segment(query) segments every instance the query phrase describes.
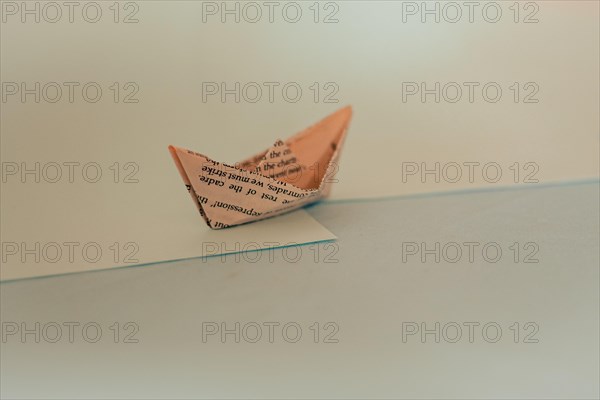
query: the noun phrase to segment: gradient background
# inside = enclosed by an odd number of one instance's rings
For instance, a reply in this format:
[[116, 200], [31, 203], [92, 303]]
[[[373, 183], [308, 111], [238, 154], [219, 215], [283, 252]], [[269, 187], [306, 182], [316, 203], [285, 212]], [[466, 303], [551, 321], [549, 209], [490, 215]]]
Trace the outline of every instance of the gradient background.
[[[120, 3], [120, 19], [136, 8], [137, 23], [113, 22], [112, 1], [97, 1], [104, 15], [98, 23], [85, 22], [78, 7], [72, 24], [64, 14], [58, 23], [20, 21], [20, 15], [7, 15], [2, 0], [1, 55], [1, 82], [98, 82], [103, 89], [102, 100], [91, 105], [76, 92], [75, 102], [23, 102], [15, 95], [1, 103], [1, 162], [96, 162], [105, 167], [134, 161], [139, 167], [136, 185], [114, 184], [108, 180], [90, 186], [87, 182], [23, 184], [15, 178], [1, 184], [2, 240], [61, 240], [65, 237], [95, 238], [99, 234], [123, 242], [144, 231], [144, 220], [158, 225], [174, 216], [189, 216], [193, 210], [166, 149], [169, 144], [190, 148], [223, 162], [234, 162], [271, 145], [276, 137], [284, 138], [346, 104], [352, 104], [355, 114], [342, 156], [339, 183], [333, 188], [333, 199], [353, 199], [514, 185], [508, 167], [515, 163], [536, 162], [540, 184], [599, 178], [599, 3], [595, 1], [543, 1], [519, 3], [519, 23], [514, 23], [513, 2], [497, 2], [503, 13], [499, 23], [485, 22], [479, 5], [471, 23], [464, 14], [458, 23], [421, 21], [420, 14], [402, 17], [406, 1], [340, 1], [319, 3], [319, 23], [314, 23], [313, 2], [297, 2], [304, 14], [298, 23], [287, 23], [278, 7], [272, 24], [264, 14], [258, 23], [235, 22], [231, 15], [224, 24], [218, 15], [203, 16], [204, 1], [141, 1]], [[506, 175], [498, 182], [422, 182], [416, 179], [401, 181], [401, 163], [498, 162]], [[415, 95], [403, 103], [402, 82], [480, 82], [498, 82], [504, 93], [497, 103], [485, 102], [477, 90], [474, 103], [467, 102], [465, 93], [458, 103], [421, 101]], [[276, 91], [275, 101], [222, 101], [216, 95], [203, 102], [202, 82], [266, 82], [298, 82], [304, 93], [297, 103], [288, 102]], [[189, 364], [178, 369], [176, 359], [153, 357], [151, 346], [139, 345], [134, 352], [120, 354], [115, 363], [129, 357], [137, 358], [136, 371], [122, 371], [124, 383], [131, 372], [142, 385], [145, 375], [139, 364], [170, 363], [162, 392], [159, 388], [160, 373], [152, 375], [156, 397], [172, 392], [173, 375], [196, 378]], [[109, 85], [133, 82], [139, 87], [138, 103], [113, 102]], [[514, 102], [509, 88], [514, 82], [538, 84], [537, 103]], [[97, 382], [92, 352], [79, 360], [71, 347], [69, 353], [49, 352], [46, 359], [61, 365], [61, 353], [73, 356], [72, 363], [89, 363], [83, 383]], [[212, 390], [200, 394], [239, 396], [266, 393], [259, 390], [244, 392], [241, 382], [251, 386], [253, 378], [236, 369], [237, 391]], [[117, 317], [98, 316], [88, 309], [95, 302], [73, 313], [56, 310], [46, 320], [76, 317], [82, 320]], [[8, 372], [11, 396], [21, 393], [16, 384], [25, 384], [26, 376]], [[325, 83], [334, 83], [339, 89], [332, 104], [323, 101]], [[46, 394], [59, 393], [68, 380], [46, 381]], [[254, 353], [258, 348], [246, 349], [251, 360], [277, 359], [277, 353]], [[34, 360], [44, 347], [21, 344], [20, 350]], [[222, 385], [230, 385], [225, 378], [234, 366], [217, 364]], [[522, 23], [523, 17], [537, 7], [537, 23]], [[323, 92], [316, 103], [309, 88], [317, 81]], [[161, 316], [150, 311], [133, 319], [159, 321]], [[370, 392], [369, 376], [356, 374], [354, 379], [365, 378], [362, 396]], [[335, 9], [336, 23], [322, 23], [324, 16]], [[117, 310], [125, 299], [120, 297], [103, 310]], [[589, 385], [579, 394], [593, 397], [599, 393]], [[273, 376], [274, 395], [285, 393], [286, 385], [278, 386]], [[19, 305], [13, 302], [11, 318], [18, 318]], [[394, 396], [393, 391], [381, 391], [382, 396]], [[164, 335], [168, 344], [169, 329], [164, 328]], [[111, 362], [98, 368], [112, 369]], [[239, 304], [253, 299], [240, 297]]]

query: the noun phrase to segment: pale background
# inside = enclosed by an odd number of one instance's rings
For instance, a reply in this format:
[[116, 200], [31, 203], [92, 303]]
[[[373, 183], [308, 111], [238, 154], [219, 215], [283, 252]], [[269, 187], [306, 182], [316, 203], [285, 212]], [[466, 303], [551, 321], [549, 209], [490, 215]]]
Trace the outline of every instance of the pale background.
[[[103, 15], [98, 23], [85, 22], [78, 7], [70, 24], [65, 13], [59, 22], [21, 23], [19, 15], [6, 15], [2, 28], [2, 81], [22, 83], [81, 82], [73, 104], [66, 101], [66, 89], [61, 102], [21, 103], [17, 94], [2, 104], [2, 162], [28, 163], [96, 162], [102, 166], [103, 178], [99, 183], [75, 182], [24, 184], [11, 175], [2, 189], [2, 233], [5, 241], [20, 242], [83, 241], [139, 243], [140, 263], [202, 255], [195, 244], [211, 237], [185, 193], [166, 148], [168, 143], [189, 148], [224, 162], [236, 162], [309, 125], [345, 104], [353, 105], [355, 114], [342, 156], [338, 181], [332, 192], [333, 199], [376, 197], [515, 184], [511, 164], [520, 163], [519, 183], [523, 183], [526, 162], [538, 165], [534, 178], [541, 183], [598, 177], [599, 42], [598, 2], [537, 2], [536, 23], [521, 22], [535, 9], [520, 2], [519, 23], [514, 23], [513, 3], [499, 2], [503, 17], [496, 24], [484, 21], [481, 3], [470, 24], [466, 8], [459, 23], [420, 21], [420, 15], [402, 15], [407, 3], [350, 1], [319, 4], [319, 22], [333, 11], [337, 23], [314, 23], [314, 3], [299, 2], [303, 17], [296, 23], [287, 23], [278, 7], [270, 24], [266, 12], [258, 23], [235, 22], [232, 16], [222, 24], [219, 15], [202, 14], [207, 2], [187, 1], [138, 1], [135, 23], [114, 23], [113, 3], [100, 2]], [[406, 161], [431, 168], [436, 163], [498, 163], [503, 175], [497, 183], [487, 183], [479, 166], [471, 183], [464, 167], [461, 181], [452, 183], [429, 176], [424, 184], [419, 175], [402, 178], [402, 166]], [[473, 104], [468, 101], [466, 87], [459, 103], [420, 101], [417, 94], [403, 102], [402, 82], [442, 82], [480, 82]], [[265, 91], [256, 104], [212, 95], [203, 102], [203, 82], [249, 83], [280, 82], [272, 104]], [[3, 279], [119, 265], [113, 261], [85, 267], [57, 264], [31, 267], [20, 262], [15, 266], [5, 266]], [[257, 228], [259, 242], [299, 243], [326, 238], [316, 230], [312, 238], [289, 231], [272, 231], [269, 220], [265, 229]], [[114, 103], [110, 86], [118, 81], [125, 96], [124, 83], [136, 82], [138, 104]], [[132, 170], [123, 168], [130, 161], [139, 167], [136, 184], [113, 183], [110, 167], [117, 161], [121, 167], [121, 179]], [[92, 104], [82, 100], [80, 90], [86, 82], [96, 82], [104, 89], [100, 102]], [[504, 92], [497, 104], [484, 101], [480, 90], [486, 82], [497, 82]], [[304, 90], [298, 103], [285, 102], [280, 87], [289, 82], [296, 82]], [[526, 82], [536, 82], [538, 103], [523, 103]], [[336, 103], [324, 103], [327, 82], [337, 84]], [[510, 86], [517, 81], [521, 86], [520, 102], [515, 104]], [[135, 9], [120, 2], [120, 21]], [[310, 88], [316, 81], [321, 89], [316, 104]]]
[[[220, 161], [236, 162], [307, 126], [343, 105], [352, 104], [355, 114], [341, 159], [339, 180], [332, 193], [335, 200], [487, 188], [514, 184], [507, 168], [514, 163], [536, 162], [540, 184], [598, 178], [599, 4], [595, 1], [539, 1], [538, 24], [513, 23], [509, 2], [500, 2], [504, 15], [499, 23], [486, 23], [478, 12], [474, 23], [421, 23], [416, 15], [402, 23], [402, 1], [339, 1], [338, 24], [313, 23], [309, 2], [300, 2], [305, 16], [294, 25], [276, 15], [274, 23], [221, 23], [216, 15], [202, 22], [202, 1], [139, 1], [138, 24], [113, 23], [109, 2], [100, 2], [105, 16], [96, 24], [86, 23], [77, 13], [75, 23], [22, 23], [13, 15], [1, 24], [1, 82], [99, 82], [104, 90], [101, 102], [22, 103], [12, 98], [1, 105], [1, 162], [99, 162], [106, 169], [113, 163], [137, 162], [139, 184], [113, 184], [109, 177], [98, 183], [23, 184], [12, 178], [1, 186], [2, 241], [134, 241], [140, 244], [140, 255], [149, 261], [202, 255], [197, 244], [212, 237], [185, 192], [166, 148], [170, 144], [190, 148]], [[343, 365], [324, 361], [339, 355], [317, 353], [298, 370], [281, 368], [298, 359], [300, 351], [280, 360], [278, 352], [269, 353], [273, 364], [248, 375], [265, 354], [249, 349], [239, 367], [216, 350], [205, 369], [217, 368], [218, 386], [208, 387], [195, 367], [206, 354], [204, 349], [179, 360], [189, 344], [172, 335], [168, 325], [157, 333], [162, 339], [122, 355], [154, 363], [162, 357], [169, 366], [146, 375], [137, 362], [133, 381], [130, 368], [112, 376], [93, 368], [78, 378], [97, 394], [118, 396], [118, 388], [131, 384], [125, 394], [149, 394], [140, 388], [147, 383], [157, 396], [173, 392], [172, 384], [183, 381], [180, 395], [235, 396], [251, 395], [344, 396], [378, 393], [382, 396], [506, 396], [565, 395], [597, 396], [597, 362], [590, 358], [597, 346], [597, 308], [593, 308], [598, 289], [588, 277], [598, 278], [593, 248], [576, 241], [573, 255], [552, 263], [556, 274], [544, 276], [550, 294], [570, 275], [563, 269], [578, 265], [586, 271], [567, 291], [583, 297], [568, 310], [555, 303], [544, 312], [580, 310], [569, 326], [583, 326], [584, 341], [555, 328], [562, 320], [547, 321], [545, 329], [565, 335], [566, 341], [547, 341], [544, 350], [555, 349], [557, 363], [571, 356], [579, 368], [563, 393], [554, 385], [567, 372], [557, 367], [546, 375], [547, 358], [516, 372], [537, 377], [512, 387], [498, 378], [515, 364], [491, 365], [482, 372], [476, 361], [452, 391], [453, 379], [424, 392], [406, 387], [411, 382], [429, 382], [448, 371], [439, 367], [431, 377], [431, 364], [456, 369], [454, 349], [447, 345], [428, 362], [418, 354], [411, 354], [403, 367], [375, 368], [381, 357], [367, 351], [343, 364], [348, 379], [333, 382], [317, 370], [306, 384], [298, 379], [316, 364], [338, 369]], [[189, 276], [175, 277], [159, 291], [160, 280], [150, 282], [126, 315], [117, 312], [130, 303], [128, 287], [145, 282], [140, 269], [102, 272], [105, 282], [93, 274], [2, 284], [3, 312], [13, 320], [134, 319], [156, 327], [166, 313], [181, 318], [225, 304], [232, 314], [216, 312], [211, 318], [241, 319], [244, 305], [252, 310], [247, 319], [338, 318], [357, 339], [344, 342], [350, 352], [364, 343], [356, 326], [368, 326], [368, 315], [379, 315], [388, 322], [397, 308], [410, 306], [410, 299], [380, 298], [390, 304], [368, 303], [370, 312], [355, 314], [349, 307], [364, 303], [337, 302], [334, 291], [325, 286], [317, 299], [310, 290], [294, 290], [295, 285], [323, 285], [318, 264], [308, 269], [284, 268], [280, 282], [268, 274], [259, 279], [246, 270], [240, 285], [214, 285], [211, 276], [191, 277], [189, 291], [200, 296], [207, 287], [224, 289], [213, 297], [189, 298], [179, 292]], [[301, 210], [293, 226], [269, 221], [251, 226], [246, 236], [233, 233], [212, 239], [246, 243], [250, 241], [308, 242], [341, 236], [340, 246], [361, 246], [360, 238], [369, 241], [362, 253], [380, 258], [381, 281], [370, 282], [369, 260], [359, 265], [343, 261], [330, 285], [346, 279], [345, 293], [362, 293], [365, 302], [388, 287], [391, 249], [397, 241], [387, 242], [421, 226], [428, 238], [461, 206], [467, 220], [474, 205], [435, 204], [420, 216], [430, 218], [407, 228], [400, 208], [390, 210], [384, 203], [376, 208], [388, 228], [375, 224], [359, 236], [343, 241], [342, 232], [363, 232], [358, 207], [328, 226], [318, 212], [310, 211], [325, 228]], [[499, 183], [422, 183], [417, 179], [401, 182], [401, 162], [493, 162], [500, 163], [505, 174]], [[422, 104], [414, 95], [406, 104], [402, 100], [402, 81], [421, 82], [498, 82], [504, 91], [501, 101], [493, 104], [481, 100]], [[278, 95], [274, 102], [221, 102], [216, 95], [202, 102], [202, 82], [298, 82], [304, 91], [301, 101], [291, 104]], [[82, 387], [67, 387], [63, 375], [44, 375], [51, 367], [44, 361], [33, 377], [47, 382], [40, 393], [22, 391], [28, 370], [14, 360], [37, 360], [40, 348], [23, 346], [3, 360], [3, 382], [9, 395], [82, 395]], [[547, 240], [572, 239], [578, 221], [597, 221], [590, 191], [566, 192], [541, 220], [526, 220], [532, 236], [541, 235], [554, 212], [565, 211]], [[505, 292], [480, 309], [482, 319], [496, 318], [491, 308], [506, 313], [539, 299], [525, 288], [508, 308]], [[136, 82], [140, 89], [137, 104], [113, 103], [108, 88], [113, 82]], [[540, 89], [537, 104], [513, 103], [509, 85], [536, 81]], [[430, 303], [420, 305], [414, 319], [447, 318], [436, 312], [436, 303], [450, 300], [455, 292], [436, 291]], [[309, 88], [314, 82], [338, 84], [337, 103], [314, 102]], [[515, 204], [500, 213], [511, 221], [489, 229], [511, 236], [512, 226], [526, 217]], [[17, 276], [66, 272], [62, 267], [20, 264], [13, 268]], [[435, 269], [416, 281], [415, 293], [427, 290], [428, 282], [459, 278]], [[509, 195], [478, 211], [476, 219], [495, 213], [513, 198]], [[69, 352], [45, 353], [52, 360], [73, 356], [71, 367], [82, 375], [81, 360]], [[245, 284], [268, 291], [263, 299], [235, 291]], [[462, 298], [452, 305], [463, 318], [474, 300]], [[475, 286], [488, 278], [483, 271], [473, 271], [464, 278]], [[148, 297], [167, 298], [175, 296], [163, 309], [149, 306]], [[298, 296], [282, 304], [279, 313], [268, 311], [290, 290]], [[219, 263], [219, 273], [234, 277], [239, 266]], [[312, 312], [333, 301], [341, 314]], [[377, 371], [381, 391], [373, 392], [369, 372]], [[201, 271], [206, 265], [194, 259], [181, 267]], [[392, 343], [385, 335], [370, 339], [384, 348]], [[463, 391], [476, 379], [484, 379], [479, 391]], [[96, 268], [90, 265], [68, 264], [67, 271]], [[534, 273], [520, 284], [526, 286], [543, 278]], [[67, 296], [50, 301], [46, 294], [65, 291]], [[587, 209], [569, 203], [570, 198], [587, 201]], [[408, 374], [415, 379], [396, 385], [396, 378]], [[522, 312], [544, 322], [548, 314]], [[512, 275], [504, 281], [508, 288], [521, 277]], [[174, 353], [165, 344], [182, 343]], [[464, 237], [482, 236], [474, 229]], [[316, 391], [300, 391], [313, 383]], [[594, 239], [592, 225], [585, 238]], [[35, 308], [49, 300], [47, 310]], [[458, 220], [455, 229], [468, 229]], [[487, 354], [474, 352], [474, 360]], [[97, 386], [103, 376], [107, 386]]]

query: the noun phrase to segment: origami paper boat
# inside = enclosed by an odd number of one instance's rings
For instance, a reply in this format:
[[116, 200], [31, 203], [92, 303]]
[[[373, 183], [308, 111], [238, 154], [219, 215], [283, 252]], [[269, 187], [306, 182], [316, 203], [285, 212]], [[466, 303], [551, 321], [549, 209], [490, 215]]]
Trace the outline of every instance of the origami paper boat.
[[212, 229], [218, 229], [255, 221], [285, 213], [319, 200], [328, 195], [335, 180], [340, 153], [352, 114], [351, 107], [345, 107], [285, 141], [277, 140], [272, 147], [233, 166], [215, 161], [199, 153], [169, 145], [169, 150], [184, 182], [201, 215]]

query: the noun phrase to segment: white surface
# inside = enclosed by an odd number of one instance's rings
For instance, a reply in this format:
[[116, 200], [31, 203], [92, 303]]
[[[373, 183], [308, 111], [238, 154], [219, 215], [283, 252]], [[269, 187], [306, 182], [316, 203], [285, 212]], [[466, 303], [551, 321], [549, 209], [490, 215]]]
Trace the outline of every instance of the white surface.
[[[599, 184], [590, 184], [418, 197], [369, 202], [320, 204], [308, 211], [339, 237], [335, 263], [323, 262], [332, 249], [320, 245], [319, 263], [314, 261], [315, 247], [305, 246], [297, 263], [286, 262], [282, 252], [275, 251], [271, 263], [267, 253], [252, 253], [259, 261], [232, 256], [188, 260], [157, 265], [11, 282], [0, 285], [2, 321], [47, 323], [68, 321], [97, 322], [105, 329], [101, 342], [88, 344], [79, 335], [74, 343], [33, 343], [31, 335], [25, 344], [13, 335], [2, 345], [1, 386], [3, 398], [57, 397], [62, 398], [442, 398], [598, 398], [599, 238]], [[538, 264], [514, 263], [508, 253], [497, 263], [473, 262], [443, 263], [411, 261], [402, 263], [402, 242], [494, 241], [502, 245], [530, 241], [539, 244]], [[504, 331], [500, 341], [488, 344], [479, 334], [471, 344], [465, 337], [457, 343], [412, 340], [402, 343], [402, 322], [437, 322], [497, 322]], [[202, 343], [202, 322], [229, 323], [298, 322], [303, 329], [302, 339], [294, 345], [283, 340], [234, 343], [231, 336], [225, 344], [214, 338]], [[109, 327], [114, 321], [138, 323], [138, 344], [113, 343]], [[314, 342], [309, 326], [316, 321], [338, 323], [337, 344]], [[534, 321], [539, 327], [536, 343], [514, 343], [509, 325]]]
[[[60, 214], [50, 207], [37, 208], [35, 213], [43, 222], [34, 229], [19, 222], [19, 215], [6, 216], [14, 225], [3, 237], [7, 262], [3, 262], [0, 274], [1, 281], [122, 267], [211, 255], [316, 242], [336, 239], [334, 235], [322, 226], [302, 209], [282, 216], [226, 230], [213, 230], [209, 228], [186, 192], [185, 187], [180, 186], [180, 199], [173, 198], [170, 203], [177, 206], [162, 210], [155, 210], [156, 205], [146, 203], [141, 207], [125, 208], [116, 198], [110, 215], [94, 215], [88, 223], [81, 224], [88, 212], [95, 213], [93, 207], [82, 207], [77, 210], [85, 215], [76, 212]], [[79, 204], [73, 204], [73, 211]], [[107, 206], [108, 200], [102, 206]]]

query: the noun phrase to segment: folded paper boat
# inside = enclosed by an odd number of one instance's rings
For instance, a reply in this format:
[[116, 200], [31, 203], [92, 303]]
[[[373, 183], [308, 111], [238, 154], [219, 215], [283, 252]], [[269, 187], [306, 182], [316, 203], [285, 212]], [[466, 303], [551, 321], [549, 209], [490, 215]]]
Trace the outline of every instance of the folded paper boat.
[[352, 114], [352, 107], [345, 107], [303, 131], [296, 134], [285, 141], [279, 140], [270, 148], [233, 166], [215, 161], [201, 154], [173, 146], [169, 146], [169, 150], [184, 182], [201, 215], [212, 229], [219, 229], [255, 221], [288, 212], [319, 200], [329, 194], [337, 172], [340, 153]]

